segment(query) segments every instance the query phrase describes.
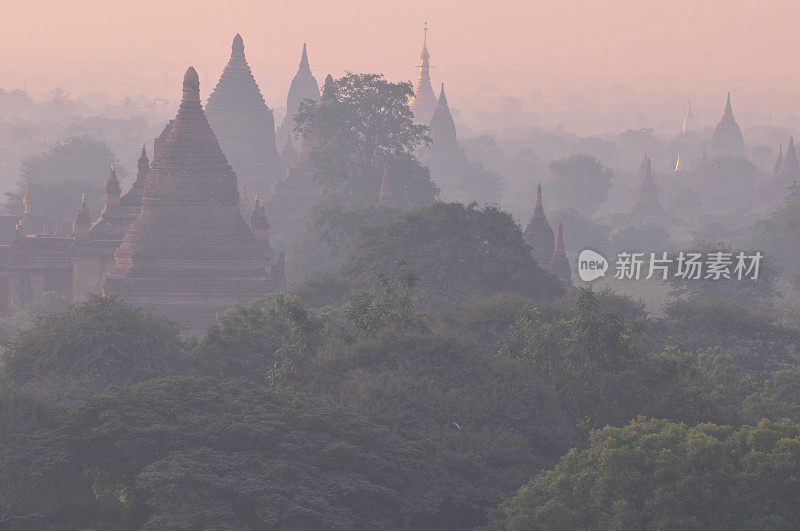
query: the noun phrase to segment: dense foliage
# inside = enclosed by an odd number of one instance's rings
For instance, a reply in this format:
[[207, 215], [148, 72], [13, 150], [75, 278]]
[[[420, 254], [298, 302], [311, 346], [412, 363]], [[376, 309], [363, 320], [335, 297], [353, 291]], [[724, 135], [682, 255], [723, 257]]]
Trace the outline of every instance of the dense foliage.
[[57, 396], [101, 391], [110, 384], [126, 384], [176, 373], [185, 368], [187, 361], [177, 326], [163, 319], [126, 305], [116, 299], [90, 295], [88, 301], [73, 307], [62, 313], [40, 313], [33, 327], [21, 331], [8, 345], [2, 356], [4, 374], [15, 384]]
[[113, 388], [65, 410], [57, 422], [30, 435], [10, 435], [0, 450], [0, 524], [18, 527], [190, 529], [205, 528], [330, 528], [403, 527], [428, 514], [447, 501], [434, 465], [423, 452], [383, 428], [337, 408], [301, 399], [288, 399], [244, 381], [221, 383], [186, 377], [151, 381], [127, 388]]
[[[437, 203], [403, 215], [395, 221], [362, 228], [354, 249], [342, 268], [338, 277], [353, 286], [369, 285], [379, 275], [393, 270], [395, 264], [402, 261], [420, 276], [419, 286], [427, 305], [468, 296], [482, 296], [502, 292], [515, 292], [527, 297], [553, 297], [561, 291], [558, 281], [537, 266], [523, 240], [521, 231], [510, 215], [495, 207], [479, 208], [475, 205], [465, 206], [458, 203]], [[300, 289], [304, 295], [315, 296], [306, 286]], [[324, 288], [316, 284], [315, 289]]]
[[381, 75], [349, 73], [334, 81], [330, 76], [324, 85], [320, 102], [304, 100], [295, 119], [297, 133], [313, 139], [314, 145], [311, 158], [317, 178], [325, 184], [329, 193], [347, 205], [370, 205], [376, 202], [380, 189], [384, 167], [388, 170], [394, 204], [407, 207], [433, 202], [439, 191], [430, 178], [429, 171], [419, 163], [413, 153], [415, 149], [428, 141], [427, 127], [415, 124], [409, 102], [414, 93], [411, 84], [406, 82], [395, 83], [387, 80]]
[[115, 163], [118, 177], [122, 180], [127, 173], [120, 165], [113, 151], [104, 143], [85, 136], [72, 136], [53, 145], [49, 149], [38, 154], [27, 157], [22, 162], [16, 190], [6, 193], [5, 211], [18, 215], [22, 213], [22, 199], [27, 189], [32, 214], [61, 220], [69, 225], [80, 204], [81, 197], [84, 193], [91, 212], [98, 214], [105, 200], [105, 183], [109, 174], [110, 164]]
[[497, 528], [526, 530], [535, 529], [796, 529], [800, 524], [799, 486], [800, 470], [800, 424], [786, 420], [779, 422], [762, 421], [755, 426], [732, 427], [703, 424], [691, 427], [666, 421], [640, 418], [623, 427], [607, 427], [592, 433], [589, 448], [583, 451], [570, 451], [553, 469], [539, 474], [503, 506], [496, 522]]

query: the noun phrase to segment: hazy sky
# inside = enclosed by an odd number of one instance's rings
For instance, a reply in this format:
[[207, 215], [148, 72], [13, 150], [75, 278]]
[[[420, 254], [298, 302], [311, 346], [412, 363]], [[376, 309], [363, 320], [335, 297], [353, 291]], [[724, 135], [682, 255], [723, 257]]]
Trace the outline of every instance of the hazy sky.
[[0, 88], [26, 87], [39, 97], [57, 85], [76, 95], [96, 91], [117, 97], [126, 94], [178, 98], [181, 75], [190, 63], [199, 70], [204, 95], [212, 89], [227, 59], [233, 34], [242, 33], [247, 56], [269, 105], [284, 107], [286, 89], [296, 69], [302, 42], [307, 41], [312, 69], [321, 83], [326, 73], [341, 74], [346, 70], [383, 72], [392, 79], [413, 79], [422, 39], [422, 23], [428, 20], [434, 82], [447, 81], [449, 94], [476, 94], [491, 82], [499, 92], [522, 97], [535, 90], [592, 83], [623, 84], [640, 89], [674, 88], [684, 94], [694, 91], [799, 90], [797, 53], [800, 43], [797, 1], [670, 1], [628, 0], [561, 1], [459, 0], [405, 2], [374, 0], [277, 1], [269, 2], [227, 0], [209, 1], [133, 0], [4, 0], [0, 31]]

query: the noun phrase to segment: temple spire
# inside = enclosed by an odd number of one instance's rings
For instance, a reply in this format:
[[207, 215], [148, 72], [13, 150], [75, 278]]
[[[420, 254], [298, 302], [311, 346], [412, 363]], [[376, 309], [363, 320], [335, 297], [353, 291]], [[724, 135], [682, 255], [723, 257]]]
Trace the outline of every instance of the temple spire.
[[429, 124], [437, 105], [437, 101], [431, 84], [430, 73], [430, 55], [427, 48], [427, 35], [428, 27], [426, 22], [424, 28], [424, 41], [422, 51], [420, 55], [419, 77], [414, 96], [411, 101], [411, 106], [416, 123], [425, 125]]
[[392, 195], [389, 178], [388, 171], [388, 166], [385, 162], [383, 168], [382, 182], [379, 195], [378, 205], [387, 206], [392, 206]]
[[724, 115], [732, 115], [732, 108], [731, 103], [730, 92], [728, 92], [727, 95], [727, 100], [726, 105], [724, 111]]
[[183, 96], [182, 103], [200, 103], [199, 88], [199, 77], [193, 66], [190, 66], [185, 73], [183, 81]]
[[689, 101], [682, 125], [682, 133], [686, 133], [691, 131], [692, 127], [693, 113], [691, 107], [691, 101]]
[[[651, 161], [646, 155], [642, 165], [642, 177], [638, 189], [636, 201], [631, 212], [635, 217], [644, 218], [651, 216], [658, 216], [663, 214], [663, 209], [659, 201]], [[676, 171], [679, 169], [676, 164]]]
[[779, 144], [779, 152], [773, 170], [773, 177], [778, 176], [780, 172], [783, 165], [783, 159], [782, 144]]
[[298, 72], [304, 72], [311, 73], [307, 52], [307, 47], [306, 43], [303, 43], [302, 53], [298, 69]]
[[89, 238], [89, 231], [91, 224], [91, 216], [87, 207], [85, 198], [85, 194], [82, 194], [81, 200], [81, 204], [75, 218], [73, 225], [73, 238], [84, 240]]
[[532, 255], [537, 261], [540, 267], [546, 268], [553, 255], [554, 245], [554, 234], [545, 214], [543, 207], [541, 181], [537, 185], [537, 195], [533, 213], [531, 218], [523, 234], [526, 243], [532, 247]]
[[234, 38], [232, 44], [232, 50], [231, 59], [245, 60], [244, 51], [244, 44], [241, 36], [238, 32]]
[[105, 209], [108, 210], [118, 207], [120, 203], [121, 188], [116, 173], [114, 164], [112, 161], [110, 169], [110, 174], [105, 186], [106, 196], [106, 204]]
[[550, 261], [548, 269], [554, 275], [567, 284], [571, 284], [571, 268], [565, 250], [563, 235], [563, 227], [562, 222], [559, 222], [557, 229], [557, 235], [555, 243], [553, 255]]
[[438, 105], [441, 106], [447, 107], [448, 105], [445, 93], [445, 87], [443, 81], [441, 84], [440, 94], [438, 100]]

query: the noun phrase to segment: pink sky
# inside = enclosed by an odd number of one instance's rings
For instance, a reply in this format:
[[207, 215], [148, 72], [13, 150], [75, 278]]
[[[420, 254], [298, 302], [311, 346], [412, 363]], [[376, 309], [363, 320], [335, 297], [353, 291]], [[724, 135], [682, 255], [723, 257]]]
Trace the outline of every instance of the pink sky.
[[24, 86], [40, 97], [57, 85], [74, 94], [100, 91], [114, 96], [142, 94], [176, 99], [181, 75], [190, 63], [200, 72], [203, 94], [209, 93], [228, 58], [232, 36], [239, 31], [245, 39], [246, 54], [269, 105], [283, 108], [287, 86], [295, 71], [302, 42], [307, 41], [312, 69], [320, 82], [328, 72], [340, 76], [345, 70], [382, 72], [393, 79], [412, 79], [421, 44], [423, 21], [429, 21], [434, 84], [446, 80], [449, 94], [474, 94], [489, 81], [502, 93], [522, 97], [536, 89], [596, 83], [601, 85], [624, 84], [640, 89], [674, 88], [683, 94], [695, 91], [799, 90], [797, 51], [800, 47], [797, 2], [615, 0], [570, 1], [450, 0], [400, 3], [376, 0], [274, 2], [183, 0], [95, 0], [55, 1], [31, 0], [4, 6], [0, 29], [0, 87], [7, 89]]

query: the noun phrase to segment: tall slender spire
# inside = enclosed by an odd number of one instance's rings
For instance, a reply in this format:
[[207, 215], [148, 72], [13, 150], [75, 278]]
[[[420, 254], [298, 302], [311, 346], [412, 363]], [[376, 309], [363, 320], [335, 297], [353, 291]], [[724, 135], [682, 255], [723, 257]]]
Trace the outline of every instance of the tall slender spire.
[[566, 255], [563, 236], [563, 227], [562, 222], [559, 222], [557, 229], [557, 235], [554, 248], [554, 251], [548, 267], [549, 271], [564, 282], [571, 285], [571, 267], [568, 259]]
[[426, 22], [424, 28], [424, 41], [422, 51], [420, 55], [419, 77], [414, 96], [411, 101], [411, 106], [416, 122], [425, 125], [429, 124], [437, 105], [437, 101], [431, 84], [430, 73], [430, 55], [427, 48], [427, 35], [428, 27]]
[[692, 129], [693, 113], [691, 107], [691, 101], [689, 101], [682, 125], [682, 133], [686, 133], [691, 131]]
[[106, 196], [106, 204], [105, 209], [110, 210], [119, 206], [120, 202], [121, 188], [116, 173], [114, 164], [112, 161], [110, 169], [110, 174], [105, 186]]
[[298, 69], [298, 72], [304, 72], [311, 73], [307, 52], [307, 47], [306, 43], [303, 43], [302, 53]]
[[638, 189], [636, 201], [632, 210], [632, 214], [637, 217], [642, 218], [653, 216], [658, 216], [663, 214], [663, 209], [659, 201], [654, 176], [650, 159], [646, 155], [643, 164], [642, 177]]
[[745, 156], [745, 148], [741, 130], [734, 117], [732, 111], [730, 92], [728, 92], [723, 116], [713, 132], [711, 143], [711, 152], [714, 159], [736, 157], [740, 158]]
[[379, 194], [378, 205], [385, 206], [392, 206], [392, 192], [390, 186], [388, 171], [388, 166], [385, 162], [383, 168], [382, 182]]
[[75, 218], [73, 225], [73, 237], [84, 240], [89, 238], [89, 231], [91, 224], [91, 216], [87, 207], [85, 198], [85, 194], [82, 194], [81, 200], [81, 204]]
[[779, 144], [779, 151], [773, 170], [773, 177], [777, 177], [781, 170], [783, 163], [783, 159], [782, 144]]
[[537, 194], [533, 214], [523, 234], [526, 243], [532, 247], [532, 254], [542, 268], [546, 268], [553, 255], [554, 245], [554, 235], [551, 227], [544, 212], [543, 206], [541, 182], [537, 183]]

